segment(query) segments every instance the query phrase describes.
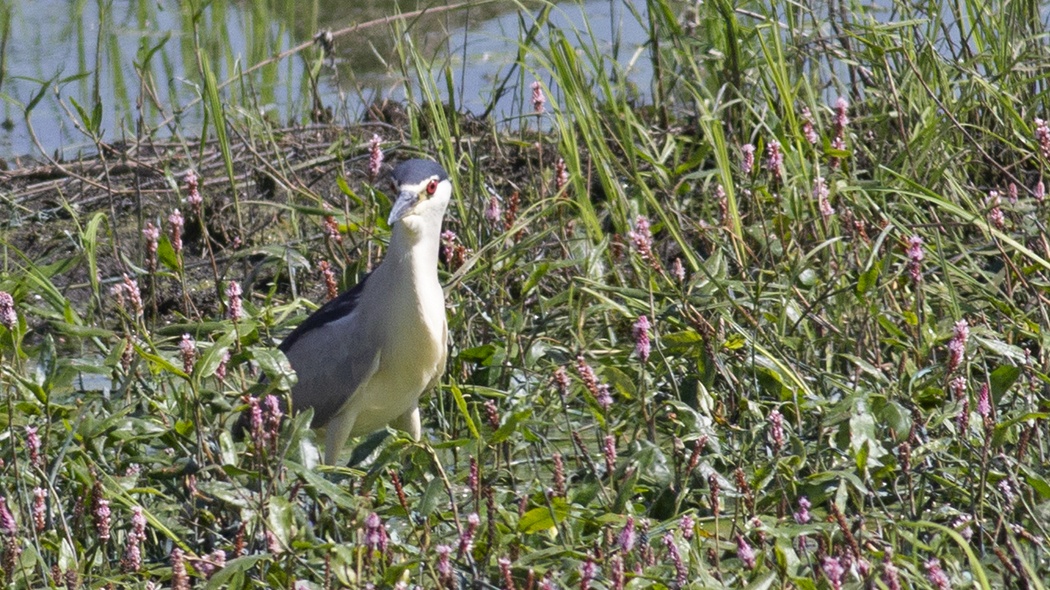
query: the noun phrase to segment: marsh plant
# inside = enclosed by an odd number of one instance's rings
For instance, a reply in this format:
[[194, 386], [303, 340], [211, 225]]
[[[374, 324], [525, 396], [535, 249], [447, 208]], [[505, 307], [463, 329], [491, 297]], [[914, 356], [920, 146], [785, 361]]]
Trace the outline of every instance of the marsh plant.
[[[621, 64], [580, 29], [553, 27], [550, 4], [522, 6], [519, 60], [497, 84], [521, 98], [517, 121], [495, 121], [458, 111], [450, 101], [450, 69], [415, 44], [408, 20], [385, 23], [404, 33], [392, 69], [417, 82], [400, 105], [377, 105], [369, 120], [280, 124], [243, 104], [245, 94], [216, 79], [204, 44], [186, 78], [199, 82], [207, 128], [144, 129], [119, 144], [99, 138], [97, 156], [0, 172], [5, 211], [0, 272], [0, 462], [0, 568], [7, 587], [456, 588], [1042, 588], [1050, 575], [1050, 484], [1047, 480], [1050, 246], [1043, 176], [1050, 170], [1050, 109], [1041, 75], [1050, 59], [1043, 16], [1031, 2], [890, 3], [887, 12], [848, 2], [810, 9], [795, 3], [653, 2], [629, 5], [652, 38], [638, 58], [653, 65], [651, 94], [639, 94]], [[441, 275], [448, 292], [450, 360], [440, 389], [423, 399], [424, 440], [417, 444], [395, 433], [353, 467], [317, 465], [317, 439], [306, 415], [284, 415], [281, 402], [296, 377], [274, 344], [307, 314], [380, 261], [386, 244], [384, 166], [421, 153], [439, 159], [457, 187], [442, 239]], [[321, 77], [330, 75], [323, 46], [298, 51]], [[241, 441], [229, 429], [243, 411], [252, 425]]]

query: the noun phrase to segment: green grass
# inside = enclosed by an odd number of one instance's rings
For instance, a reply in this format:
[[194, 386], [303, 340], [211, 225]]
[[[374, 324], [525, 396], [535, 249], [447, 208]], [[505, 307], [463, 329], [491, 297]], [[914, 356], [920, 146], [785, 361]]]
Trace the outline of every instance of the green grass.
[[[687, 7], [652, 0], [637, 17], [659, 37], [639, 58], [652, 61], [656, 104], [647, 103], [587, 30], [554, 29], [544, 7], [523, 10], [519, 73], [505, 77], [521, 94], [521, 125], [497, 124], [446, 108], [455, 62], [435, 60], [405, 35], [394, 68], [421, 83], [398, 124], [284, 129], [251, 108], [250, 85], [224, 85], [200, 44], [196, 70], [180, 74], [199, 83], [209, 124], [206, 138], [178, 128], [136, 174], [113, 168], [101, 177], [68, 167], [41, 192], [33, 180], [8, 172], [0, 290], [13, 294], [18, 323], [1, 330], [0, 488], [18, 528], [5, 532], [1, 567], [8, 587], [171, 585], [178, 551], [197, 587], [539, 587], [546, 576], [556, 588], [893, 588], [935, 587], [935, 562], [952, 587], [1043, 587], [1050, 576], [1048, 533], [1050, 254], [1046, 204], [1033, 193], [1050, 161], [1039, 145], [1035, 120], [1048, 115], [1044, 74], [1050, 54], [1041, 19], [1028, 2], [897, 4], [891, 21], [849, 2], [832, 16], [793, 4], [708, 2]], [[317, 466], [315, 438], [303, 416], [285, 420], [276, 439], [235, 442], [228, 431], [249, 393], [285, 394], [294, 377], [273, 344], [324, 299], [323, 259], [346, 288], [383, 256], [389, 198], [366, 178], [367, 140], [381, 133], [388, 162], [423, 152], [449, 168], [458, 196], [445, 225], [456, 237], [441, 273], [448, 287], [450, 358], [442, 388], [424, 399], [425, 442], [390, 437], [370, 460], [355, 468]], [[187, 217], [183, 251], [162, 237], [153, 276], [141, 230], [148, 221], [165, 230], [175, 206]], [[137, 507], [146, 519], [138, 571], [125, 559]], [[126, 273], [141, 288], [142, 314], [111, 294]], [[202, 213], [186, 205], [185, 169], [201, 175]], [[637, 353], [634, 325], [643, 314], [651, 322], [649, 359]], [[954, 367], [949, 344], [961, 319], [970, 325], [964, 354]], [[244, 286], [244, 317], [228, 319], [230, 281]], [[541, 80], [548, 98], [543, 115], [532, 114], [529, 84]], [[766, 155], [774, 139], [782, 147], [783, 174], [774, 179]], [[502, 219], [486, 219], [490, 189], [501, 197]], [[847, 97], [849, 124], [837, 127], [834, 102]], [[99, 500], [108, 501], [110, 537], [100, 535]], [[813, 193], [818, 176], [827, 182], [829, 215]], [[36, 489], [47, 490], [39, 527], [33, 520]], [[756, 146], [756, 165], [742, 169], [742, 145]], [[188, 362], [178, 348], [185, 333], [197, 346]], [[922, 261], [908, 258], [911, 238], [922, 238]], [[443, 576], [438, 555], [449, 550], [453, 579]], [[390, 543], [377, 550], [374, 523], [380, 522]], [[1000, 192], [1001, 224], [994, 219], [990, 191]], [[29, 448], [29, 427], [38, 429], [39, 453]], [[339, 227], [341, 240], [324, 232], [327, 217]], [[558, 191], [559, 159], [569, 176]], [[210, 573], [217, 550], [227, 565]]]

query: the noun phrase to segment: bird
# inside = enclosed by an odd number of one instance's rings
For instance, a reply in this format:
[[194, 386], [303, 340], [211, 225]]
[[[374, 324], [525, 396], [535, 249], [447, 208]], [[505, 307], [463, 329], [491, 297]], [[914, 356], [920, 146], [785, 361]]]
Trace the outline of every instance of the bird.
[[388, 247], [382, 261], [354, 287], [317, 309], [278, 344], [298, 376], [290, 392], [292, 413], [313, 409], [312, 428], [325, 428], [325, 463], [333, 465], [348, 438], [369, 434], [390, 425], [419, 441], [422, 435], [419, 408], [420, 395], [439, 383], [447, 359], [447, 324], [444, 293], [438, 277], [439, 250], [443, 218], [452, 197], [453, 188], [447, 172], [433, 160], [411, 159], [399, 163], [390, 174], [397, 195], [388, 218], [391, 234]]

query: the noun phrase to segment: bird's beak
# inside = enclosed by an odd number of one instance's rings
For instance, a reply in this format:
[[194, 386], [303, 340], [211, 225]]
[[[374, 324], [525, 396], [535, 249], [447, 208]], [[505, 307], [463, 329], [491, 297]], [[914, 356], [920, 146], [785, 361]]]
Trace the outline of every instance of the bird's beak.
[[419, 201], [418, 195], [412, 192], [402, 191], [399, 195], [394, 204], [388, 219], [388, 225], [392, 226], [409, 213]]

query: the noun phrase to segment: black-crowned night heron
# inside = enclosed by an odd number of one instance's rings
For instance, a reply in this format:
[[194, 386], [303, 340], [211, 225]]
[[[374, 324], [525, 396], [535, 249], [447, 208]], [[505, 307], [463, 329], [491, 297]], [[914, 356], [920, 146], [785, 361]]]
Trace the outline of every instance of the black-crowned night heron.
[[447, 328], [444, 296], [437, 271], [442, 220], [453, 191], [445, 169], [433, 161], [415, 159], [400, 163], [391, 174], [398, 195], [388, 219], [392, 232], [386, 255], [380, 264], [356, 286], [325, 304], [290, 333], [279, 346], [299, 377], [291, 392], [293, 412], [314, 409], [312, 428], [326, 427], [325, 462], [333, 465], [348, 437], [368, 434], [390, 425], [420, 439], [421, 428], [418, 404], [421, 394], [440, 380], [447, 356]]

